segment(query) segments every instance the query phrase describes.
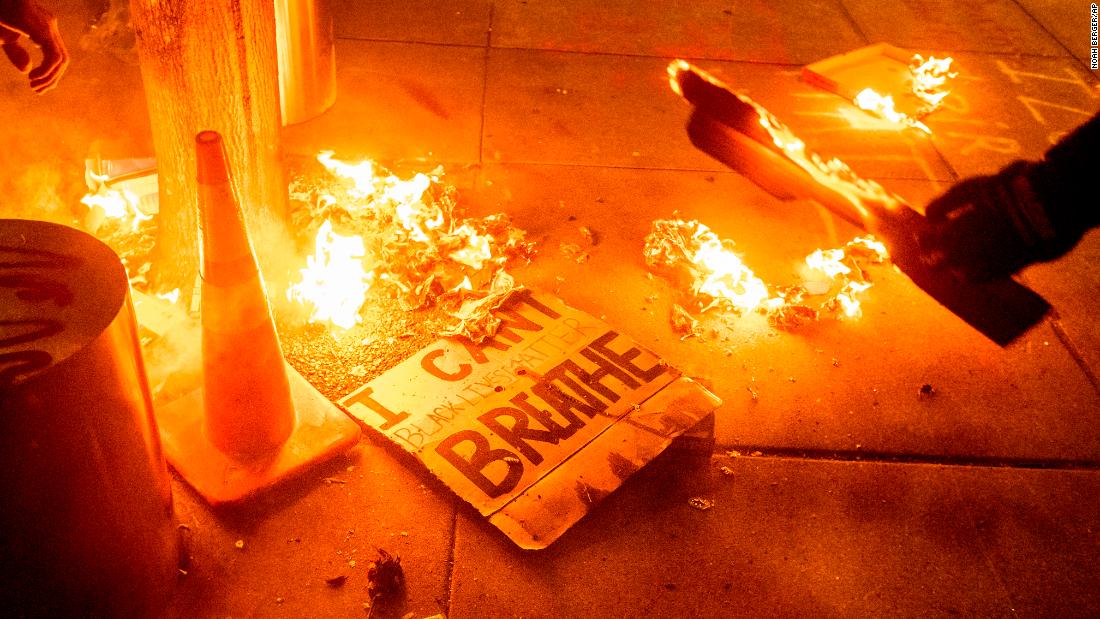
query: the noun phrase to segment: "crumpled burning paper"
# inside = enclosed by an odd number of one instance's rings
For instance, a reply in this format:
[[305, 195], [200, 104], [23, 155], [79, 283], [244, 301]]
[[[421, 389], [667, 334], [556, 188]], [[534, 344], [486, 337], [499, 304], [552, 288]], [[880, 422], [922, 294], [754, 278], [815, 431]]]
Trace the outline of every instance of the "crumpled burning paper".
[[[854, 318], [862, 313], [858, 296], [872, 285], [864, 265], [883, 262], [888, 256], [885, 247], [870, 236], [858, 237], [841, 248], [815, 251], [805, 258], [805, 279], [801, 284], [781, 287], [767, 284], [754, 274], [735, 251], [733, 242], [719, 237], [705, 225], [695, 220], [670, 219], [654, 221], [643, 250], [646, 264], [656, 272], [669, 278], [677, 288], [688, 291], [684, 304], [694, 307], [699, 314], [715, 308], [739, 315], [754, 312], [764, 313], [773, 326], [789, 329], [817, 320], [821, 311]], [[677, 331], [689, 335], [695, 333], [694, 317], [679, 304], [674, 304], [670, 322]], [[823, 298], [817, 308], [804, 302], [807, 297]]]
[[438, 335], [445, 337], [452, 336], [463, 336], [476, 343], [480, 344], [497, 333], [501, 324], [501, 319], [492, 314], [516, 292], [523, 289], [522, 285], [517, 284], [512, 276], [502, 270], [496, 273], [488, 290], [479, 290], [463, 291], [461, 304], [457, 310], [449, 313], [457, 321], [439, 329]]
[[[302, 294], [303, 286], [292, 285], [292, 298], [314, 308], [311, 320], [325, 321], [345, 327], [355, 324], [368, 288], [378, 286], [397, 298], [407, 311], [440, 304], [457, 321], [438, 328], [440, 333], [468, 334], [482, 339], [495, 332], [490, 311], [482, 309], [500, 303], [514, 282], [502, 269], [513, 260], [528, 260], [533, 252], [533, 244], [525, 240], [525, 232], [512, 226], [508, 215], [498, 214], [477, 218], [463, 216], [454, 187], [443, 182], [443, 168], [403, 180], [371, 161], [352, 164], [333, 159], [332, 153], [324, 152], [317, 159], [330, 172], [298, 176], [291, 185], [292, 221], [296, 229], [309, 234], [325, 225], [338, 234], [337, 239], [361, 239], [363, 246], [360, 270], [336, 277], [329, 271], [302, 273], [302, 282], [309, 278], [331, 282], [328, 286], [310, 286], [310, 294]], [[370, 282], [356, 299], [341, 302], [352, 310], [334, 321], [328, 300], [353, 287], [341, 284], [341, 277], [361, 288], [363, 282]], [[318, 239], [316, 256], [322, 256], [327, 250]], [[324, 261], [315, 256], [313, 267]]]

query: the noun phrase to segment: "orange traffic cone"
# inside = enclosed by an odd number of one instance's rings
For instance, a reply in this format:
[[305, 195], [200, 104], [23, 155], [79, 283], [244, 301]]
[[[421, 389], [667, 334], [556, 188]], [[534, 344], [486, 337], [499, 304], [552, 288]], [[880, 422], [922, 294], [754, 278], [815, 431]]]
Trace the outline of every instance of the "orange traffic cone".
[[220, 134], [207, 130], [196, 137], [198, 171], [202, 277], [201, 304], [203, 386], [175, 402], [157, 409], [167, 460], [211, 504], [236, 501], [356, 444], [360, 436], [360, 428], [284, 362], [261, 278], [229, 171]]
[[202, 277], [201, 306], [202, 342], [207, 438], [222, 451], [243, 458], [260, 456], [281, 445], [291, 434], [295, 416], [281, 350], [274, 327], [263, 284], [245, 228], [241, 209], [233, 191], [220, 135], [207, 130], [196, 137], [197, 148]]

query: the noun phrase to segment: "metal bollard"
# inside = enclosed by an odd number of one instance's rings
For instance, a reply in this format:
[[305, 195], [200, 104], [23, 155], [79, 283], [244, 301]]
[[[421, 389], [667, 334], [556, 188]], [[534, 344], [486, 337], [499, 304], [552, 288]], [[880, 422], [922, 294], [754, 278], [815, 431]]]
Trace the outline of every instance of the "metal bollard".
[[290, 125], [303, 122], [321, 114], [334, 103], [336, 96], [335, 55], [332, 16], [326, 0], [275, 0], [277, 46], [279, 70], [279, 84], [283, 125]]

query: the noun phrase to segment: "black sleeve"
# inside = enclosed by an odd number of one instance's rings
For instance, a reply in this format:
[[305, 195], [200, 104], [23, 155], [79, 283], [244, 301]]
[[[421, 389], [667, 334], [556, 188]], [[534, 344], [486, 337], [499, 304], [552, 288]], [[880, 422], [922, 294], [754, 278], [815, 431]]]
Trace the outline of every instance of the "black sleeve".
[[1045, 153], [1044, 159], [1035, 166], [1029, 175], [1033, 187], [1056, 229], [1063, 233], [1081, 233], [1100, 224], [1100, 139], [1100, 113], [1060, 141]]

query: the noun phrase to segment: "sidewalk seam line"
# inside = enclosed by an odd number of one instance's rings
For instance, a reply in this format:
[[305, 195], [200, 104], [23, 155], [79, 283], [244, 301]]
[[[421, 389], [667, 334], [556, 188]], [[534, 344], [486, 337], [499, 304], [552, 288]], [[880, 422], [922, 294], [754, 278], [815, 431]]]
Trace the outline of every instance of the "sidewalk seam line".
[[1057, 460], [1038, 458], [1024, 458], [913, 454], [843, 450], [780, 448], [738, 445], [720, 446], [714, 455], [725, 456], [723, 452], [736, 451], [743, 455], [729, 456], [735, 458], [784, 459], [831, 462], [857, 462], [908, 465], [924, 465], [984, 468], [1100, 471], [1100, 460], [1075, 459]]
[[1056, 312], [1052, 312], [1052, 315], [1048, 318], [1048, 322], [1059, 339], [1070, 355], [1086, 376], [1096, 392], [1100, 395], [1100, 379], [1090, 366], [1073, 340], [1065, 330], [1059, 317]]
[[1087, 72], [1092, 73], [1084, 59], [1080, 58], [1054, 33], [1047, 28], [1046, 25], [1035, 16], [1022, 4], [1017, 0], [1013, 0], [1013, 2], [1027, 18], [1031, 20], [1038, 28], [1061, 48], [1072, 58], [1083, 66]]
[[448, 552], [445, 561], [445, 571], [444, 590], [445, 598], [443, 606], [445, 616], [451, 617], [455, 583], [454, 579], [457, 535], [458, 508], [452, 505], [452, 513]]
[[490, 78], [490, 55], [492, 48], [492, 34], [495, 4], [491, 3], [489, 9], [489, 13], [483, 57], [483, 80], [480, 105], [477, 161], [479, 166], [484, 163], [484, 149], [486, 126], [486, 114], [488, 91], [488, 82]]
[[850, 25], [858, 36], [862, 39], [865, 45], [870, 43], [870, 41], [866, 34], [859, 25], [843, 0], [837, 0], [837, 3]]

